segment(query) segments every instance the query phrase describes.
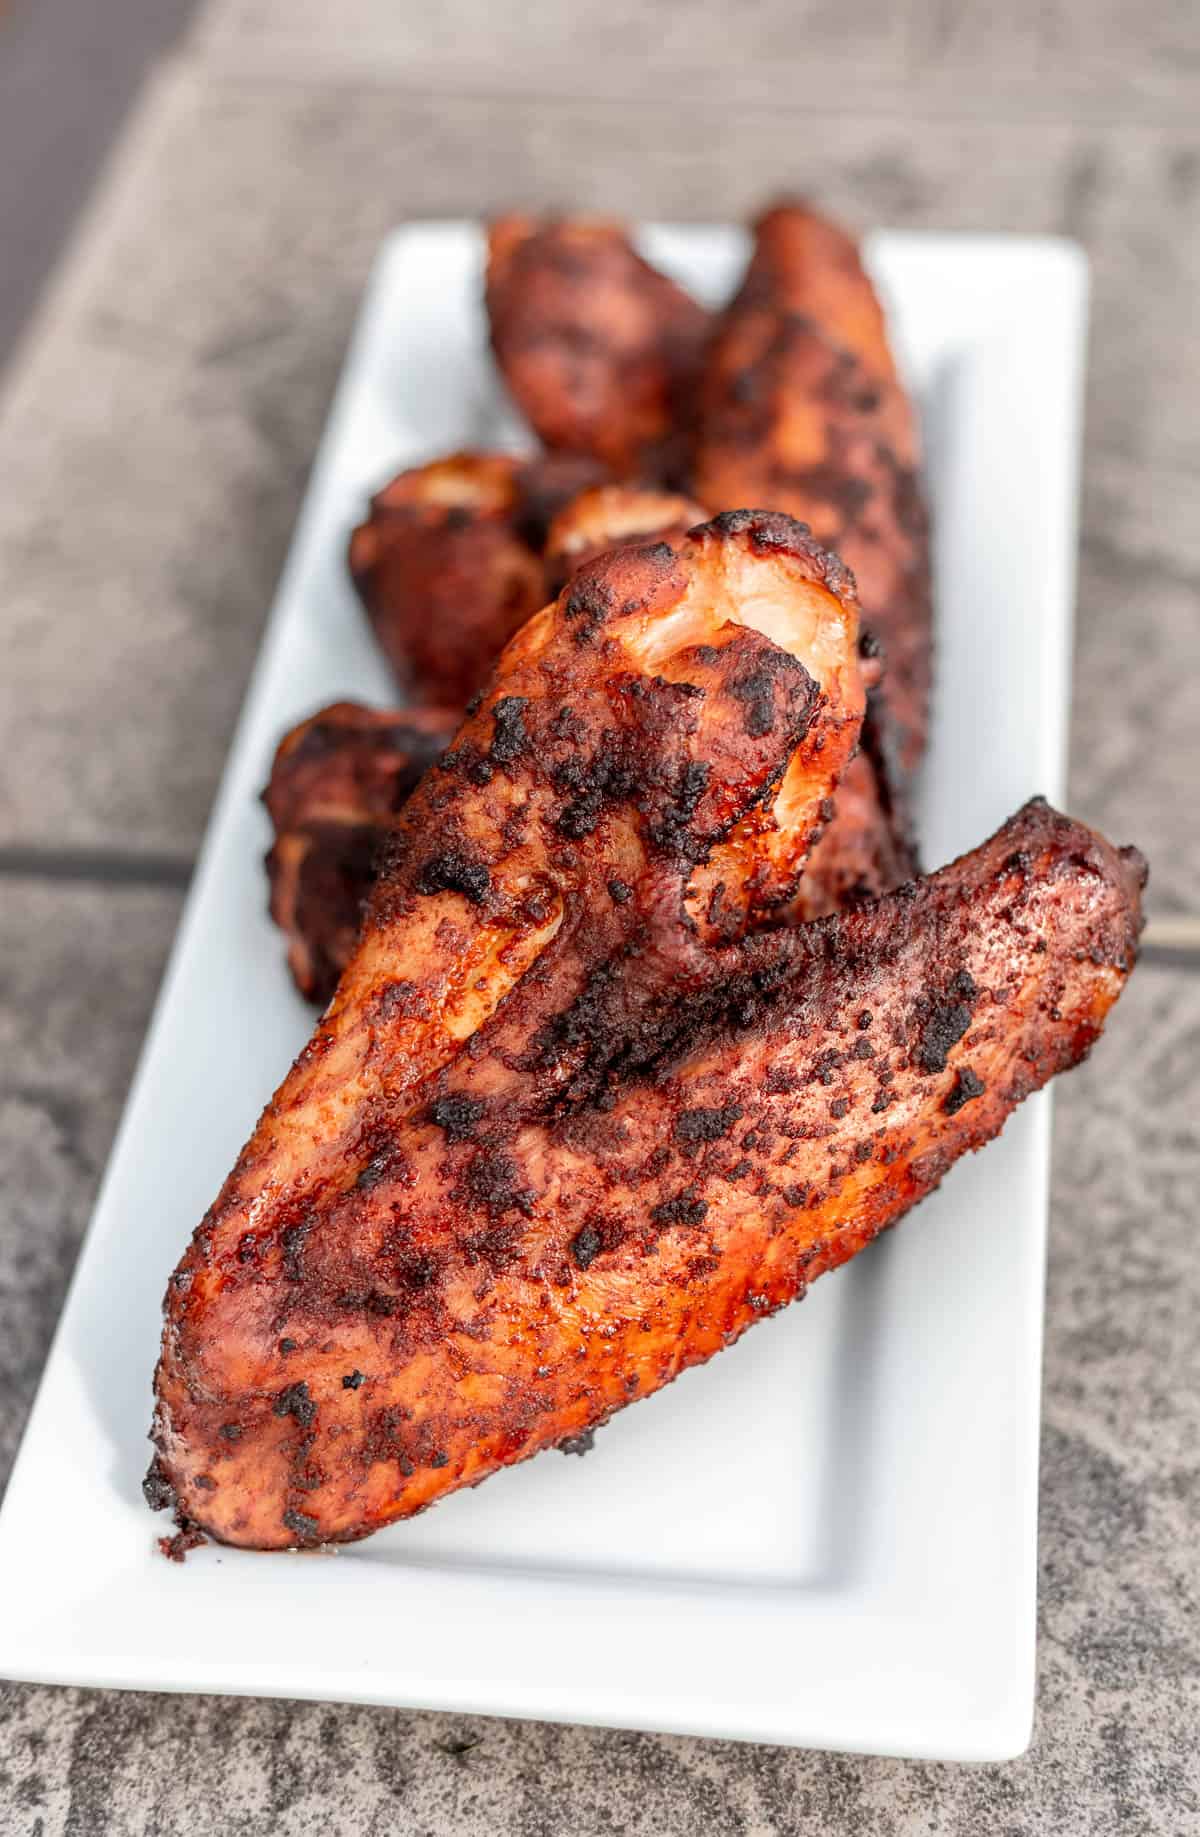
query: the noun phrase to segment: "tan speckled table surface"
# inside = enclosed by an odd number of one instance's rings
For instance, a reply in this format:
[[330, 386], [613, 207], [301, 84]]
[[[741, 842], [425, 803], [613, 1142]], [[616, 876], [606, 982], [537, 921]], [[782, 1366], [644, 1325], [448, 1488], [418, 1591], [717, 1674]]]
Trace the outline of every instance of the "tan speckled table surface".
[[[156, 72], [44, 302], [0, 382], [0, 1432], [0, 1485], [16, 1446], [120, 1109], [371, 256], [382, 233], [405, 215], [470, 214], [513, 203], [595, 206], [662, 218], [738, 214], [780, 186], [803, 188], [860, 224], [1064, 232], [1088, 247], [1094, 281], [1070, 808], [1151, 857], [1153, 913], [1200, 914], [1200, 365], [1200, 15], [1169, 0], [1065, 0], [987, 9], [926, 0], [721, 6], [713, 0], [492, 8], [477, 0], [426, 7], [370, 0], [210, 0], [179, 56]], [[41, 1837], [175, 1833], [664, 1833], [1179, 1835], [1200, 1822], [1200, 1646], [1196, 1610], [1200, 1132], [1200, 962], [1158, 955], [1141, 968], [1099, 1055], [1063, 1086], [1057, 1110], [1044, 1412], [1038, 1717], [1029, 1756], [1002, 1768], [953, 1768], [385, 1710], [76, 1692], [0, 1684], [0, 1831]]]

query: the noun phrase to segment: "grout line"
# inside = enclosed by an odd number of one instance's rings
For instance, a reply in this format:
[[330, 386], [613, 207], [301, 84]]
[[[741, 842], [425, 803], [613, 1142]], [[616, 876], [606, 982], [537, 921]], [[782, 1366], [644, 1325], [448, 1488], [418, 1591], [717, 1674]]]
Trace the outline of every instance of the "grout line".
[[1185, 914], [1152, 915], [1146, 922], [1140, 942], [1139, 959], [1149, 966], [1200, 972], [1200, 916]]
[[0, 848], [0, 878], [23, 878], [98, 885], [186, 889], [190, 883], [194, 867], [194, 858], [164, 854], [143, 854], [119, 850], [79, 848], [50, 848], [11, 846]]
[[[63, 883], [187, 890], [196, 864], [192, 857], [167, 854], [143, 854], [118, 849], [54, 848], [19, 846], [0, 847], [0, 878], [21, 878]], [[1142, 936], [1138, 959], [1148, 966], [1200, 972], [1200, 917], [1168, 915], [1149, 919]]]
[[[208, 48], [184, 44], [184, 62], [199, 81], [236, 88], [387, 89], [414, 101], [521, 108], [544, 107], [560, 110], [637, 108], [652, 100], [652, 89], [614, 83], [595, 90], [574, 81], [578, 71], [566, 63], [545, 64], [532, 82], [498, 86], [490, 70], [457, 67], [451, 76], [441, 76], [439, 62], [419, 64], [393, 51], [364, 48], [341, 54], [284, 44]], [[1191, 121], [1186, 94], [1176, 90], [1137, 89], [1113, 97], [1082, 86], [1069, 94], [1031, 85], [995, 97], [989, 106], [963, 100], [961, 83], [949, 78], [925, 90], [919, 100], [923, 119], [949, 125], [968, 123], [997, 128], [1059, 129], [1065, 107], [1081, 127], [1098, 127], [1111, 120], [1114, 107], [1120, 108], [1122, 129], [1163, 135]], [[713, 67], [695, 66], [669, 72], [686, 107], [730, 114], [765, 113], [792, 117], [804, 108], [794, 97], [751, 88], [721, 92], [722, 73]], [[909, 119], [913, 109], [912, 90], [888, 74], [862, 78], [857, 117], [878, 123]], [[818, 117], [836, 117], [840, 111], [829, 101], [817, 101]], [[831, 77], [854, 68], [833, 66]]]
[[70, 0], [28, 0], [14, 8], [0, 0], [0, 245], [6, 253], [0, 274], [0, 361], [11, 358], [23, 333], [38, 315], [48, 281], [64, 257], [99, 185], [103, 186], [113, 148], [119, 144], [140, 97], [198, 5], [198, 0], [103, 0], [103, 6]]
[[1196, 950], [1157, 945], [1152, 942], [1148, 945], [1143, 944], [1139, 951], [1138, 961], [1148, 969], [1160, 968], [1190, 973], [1200, 973], [1200, 953]]
[[1200, 955], [1200, 917], [1185, 914], [1155, 916], [1148, 919], [1142, 937], [1143, 949]]

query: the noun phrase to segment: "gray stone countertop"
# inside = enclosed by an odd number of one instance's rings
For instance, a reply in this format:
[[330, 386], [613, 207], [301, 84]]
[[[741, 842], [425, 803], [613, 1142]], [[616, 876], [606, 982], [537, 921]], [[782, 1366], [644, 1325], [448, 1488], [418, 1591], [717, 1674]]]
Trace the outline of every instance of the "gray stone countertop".
[[[1200, 381], [1195, 342], [1200, 279], [1200, 25], [1168, 0], [973, 10], [931, 1], [732, 9], [709, 3], [499, 9], [460, 0], [436, 10], [347, 0], [334, 31], [319, 0], [211, 0], [182, 55], [155, 76], [0, 391], [0, 722], [6, 738], [0, 796], [0, 1484], [15, 1450], [118, 1116], [370, 259], [381, 234], [406, 215], [473, 214], [517, 202], [702, 219], [743, 212], [775, 189], [800, 187], [860, 224], [1065, 232], [1088, 247], [1094, 285], [1072, 746], [1071, 809], [1151, 856], [1153, 913], [1200, 913]], [[168, 1833], [697, 1833], [1181, 1834], [1200, 1820], [1200, 1642], [1196, 1614], [1200, 1129], [1200, 964], [1160, 953], [1143, 964], [1097, 1056], [1063, 1085], [1056, 1110], [1043, 1447], [1038, 1713], [1030, 1754], [1004, 1767], [960, 1768], [378, 1709], [0, 1686], [0, 1832], [35, 1837]]]

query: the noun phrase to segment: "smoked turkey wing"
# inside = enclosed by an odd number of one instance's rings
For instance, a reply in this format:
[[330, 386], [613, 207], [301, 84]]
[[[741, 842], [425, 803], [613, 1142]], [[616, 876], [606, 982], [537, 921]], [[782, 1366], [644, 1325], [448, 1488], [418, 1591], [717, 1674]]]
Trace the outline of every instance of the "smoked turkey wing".
[[480, 686], [500, 650], [518, 627], [549, 598], [541, 556], [551, 522], [570, 500], [607, 479], [607, 469], [585, 454], [542, 454], [527, 458], [501, 453], [464, 450], [401, 472], [372, 498], [367, 519], [352, 534], [348, 557], [351, 575], [377, 637], [401, 685], [422, 699], [462, 708]]
[[[264, 1549], [355, 1539], [594, 1425], [715, 1352], [855, 1253], [935, 1186], [957, 1157], [994, 1137], [1017, 1102], [1088, 1052], [1134, 961], [1144, 863], [1035, 802], [972, 856], [859, 912], [752, 939], [714, 966], [690, 1044], [676, 1042], [619, 1090], [555, 1116], [515, 1093], [467, 1104], [448, 1095], [456, 1064], [424, 1091], [425, 1102], [373, 1117], [359, 1107], [343, 1137], [341, 1178], [311, 1160], [282, 1170], [270, 1112], [252, 1150], [284, 1177], [284, 1198], [246, 1215], [231, 1188], [197, 1234], [170, 1288], [148, 1497], [219, 1540]], [[491, 1056], [487, 1025], [471, 1049], [477, 1063]]]
[[694, 482], [697, 497], [708, 504], [755, 503], [782, 510], [808, 524], [818, 540], [834, 549], [855, 575], [865, 625], [883, 645], [883, 698], [903, 769], [914, 770], [926, 739], [931, 661], [931, 609], [927, 520], [917, 478], [886, 440], [876, 411], [867, 406], [861, 367], [808, 320], [740, 295], [729, 309], [713, 342], [705, 374]]
[[754, 226], [754, 252], [741, 290], [743, 299], [757, 297], [776, 308], [807, 317], [828, 339], [855, 357], [864, 374], [863, 404], [879, 411], [887, 439], [906, 463], [915, 466], [919, 457], [919, 438], [911, 403], [901, 382], [889, 341], [884, 309], [863, 264], [857, 241], [843, 226], [799, 200], [782, 200], [763, 213]]
[[704, 502], [766, 502], [803, 519], [854, 571], [867, 632], [883, 646], [883, 678], [874, 696], [864, 751], [843, 778], [831, 823], [813, 849], [793, 909], [801, 917], [836, 910], [848, 899], [876, 895], [917, 871], [908, 811], [909, 782], [925, 746], [931, 667], [932, 618], [927, 521], [916, 468], [918, 444], [914, 416], [888, 347], [883, 311], [852, 240], [841, 227], [801, 204], [782, 204], [758, 221], [753, 255], [738, 294], [718, 324], [704, 370], [693, 482]]
[[365, 902], [376, 877], [378, 850], [398, 810], [455, 733], [459, 717], [444, 709], [377, 710], [339, 701], [297, 725], [280, 742], [263, 797], [275, 829], [275, 841], [267, 856], [271, 915], [288, 938], [288, 964], [300, 993], [325, 1005], [354, 947]]
[[378, 640], [400, 684], [420, 701], [461, 708], [476, 692], [502, 646], [546, 600], [542, 561], [521, 530], [523, 461], [507, 454], [462, 452], [401, 473], [372, 498], [368, 518], [354, 530], [349, 547], [349, 569]]
[[[822, 588], [813, 602], [819, 616], [787, 626], [787, 611], [773, 633], [808, 668], [822, 697], [776, 798], [748, 815], [707, 864], [698, 864], [687, 890], [691, 923], [708, 935], [728, 936], [776, 910], [796, 889], [797, 876], [822, 819], [824, 799], [856, 742], [863, 692], [854, 661], [852, 623], [840, 613], [827, 620], [830, 603]], [[329, 751], [322, 760], [320, 827], [307, 823], [297, 836], [281, 837], [269, 860], [273, 878], [272, 914], [289, 934], [291, 966], [301, 992], [326, 1002], [357, 941], [357, 917], [379, 867], [379, 843], [412, 785], [411, 776], [396, 784], [389, 804], [387, 784], [378, 785], [379, 812], [372, 830], [363, 825], [361, 797], [349, 787], [338, 830], [336, 790], [344, 778], [335, 749], [345, 747], [354, 763], [363, 741], [343, 717], [337, 722], [317, 717]], [[660, 565], [668, 549], [688, 549], [687, 526], [703, 513], [688, 500], [666, 493], [612, 486], [585, 493], [554, 520], [562, 569], [590, 574], [609, 565], [588, 550], [635, 545], [653, 534]], [[748, 565], [738, 536], [764, 549], [754, 568], [772, 578], [771, 542], [790, 543], [797, 532], [789, 521], [736, 513], [716, 521], [709, 532], [705, 574], [716, 597], [736, 595]], [[821, 559], [811, 564], [848, 612], [854, 603], [845, 573], [801, 536], [797, 553]], [[748, 676], [741, 690], [748, 720], [767, 718], [769, 694], [756, 714], [751, 705], [757, 692]], [[387, 715], [367, 715], [368, 720], [387, 723]]]
[[674, 482], [684, 460], [692, 394], [709, 325], [709, 315], [675, 283], [639, 257], [622, 225], [599, 218], [538, 219], [513, 214], [496, 220], [490, 230], [486, 298], [495, 358], [513, 397], [546, 447], [593, 455], [619, 476]]
[[[288, 962], [300, 994], [325, 1006], [353, 951], [365, 902], [377, 876], [380, 845], [396, 814], [428, 766], [451, 741], [462, 710], [377, 711], [341, 702], [321, 711], [283, 738], [264, 795], [277, 838], [267, 858], [271, 915], [288, 937]], [[594, 464], [571, 455], [548, 455], [519, 464], [512, 516], [521, 539], [547, 548], [547, 574], [556, 592], [578, 568], [609, 548], [655, 537], [681, 545], [689, 529], [704, 519], [703, 509], [680, 496], [628, 486], [577, 486], [597, 473]], [[480, 676], [493, 661], [477, 616], [460, 619], [456, 611], [429, 626], [426, 648], [436, 641], [439, 679], [463, 681], [459, 658]], [[401, 578], [395, 552], [388, 588], [395, 617], [406, 630], [417, 614], [415, 595], [429, 577], [423, 558], [418, 581], [407, 564]], [[455, 490], [489, 456], [461, 456], [420, 469], [425, 487]], [[423, 534], [431, 565], [441, 536], [432, 523]], [[508, 636], [503, 620], [492, 636], [498, 646]], [[477, 585], [487, 606], [487, 574]], [[409, 531], [408, 563], [415, 556]]]
[[[463, 1058], [447, 1126], [502, 1090], [535, 1105], [595, 1082], [593, 1065], [647, 1028], [664, 988], [694, 966], [700, 948], [684, 903], [692, 875], [718, 856], [748, 810], [787, 793], [790, 807], [818, 809], [831, 755], [853, 743], [861, 710], [856, 607], [839, 566], [785, 518], [745, 516], [700, 527], [678, 553], [664, 543], [622, 550], [595, 560], [509, 646], [481, 703], [403, 808], [354, 953], [326, 1015], [269, 1106], [193, 1243], [196, 1259], [171, 1284], [163, 1355], [170, 1362], [189, 1299], [228, 1288], [227, 1250], [237, 1290], [261, 1286], [307, 1235], [316, 1213], [347, 1191], [368, 1191], [394, 1171], [397, 1131], [442, 1065]], [[494, 1015], [496, 1052], [485, 1060], [461, 1051]], [[727, 866], [730, 881], [749, 859], [742, 850]], [[500, 1163], [491, 1171], [493, 1197], [504, 1180]]]
[[550, 523], [545, 544], [545, 563], [548, 583], [556, 592], [582, 565], [611, 549], [647, 540], [652, 537], [679, 545], [690, 529], [703, 522], [709, 514], [694, 500], [675, 492], [627, 484], [606, 484], [584, 491], [567, 503]]

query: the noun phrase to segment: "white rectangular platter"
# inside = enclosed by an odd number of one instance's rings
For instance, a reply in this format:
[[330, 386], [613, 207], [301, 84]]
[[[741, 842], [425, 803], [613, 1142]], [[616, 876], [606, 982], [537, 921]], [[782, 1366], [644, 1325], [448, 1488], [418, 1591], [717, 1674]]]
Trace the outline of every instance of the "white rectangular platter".
[[[486, 355], [478, 226], [448, 222], [399, 229], [382, 249], [322, 446], [143, 1058], [0, 1519], [0, 1674], [69, 1683], [429, 1706], [894, 1754], [978, 1760], [1011, 1757], [1027, 1744], [1033, 1704], [1039, 1382], [1050, 1113], [1038, 1099], [893, 1235], [705, 1368], [613, 1420], [584, 1461], [548, 1454], [340, 1554], [266, 1556], [206, 1547], [178, 1567], [163, 1560], [140, 1493], [161, 1297], [170, 1269], [312, 1021], [286, 977], [281, 942], [265, 917], [265, 820], [257, 801], [277, 738], [294, 720], [340, 695], [386, 703], [393, 694], [345, 575], [345, 539], [369, 492], [397, 468], [456, 445], [521, 442]], [[937, 704], [919, 817], [931, 867], [983, 838], [1031, 792], [1062, 793], [1087, 271], [1075, 248], [1049, 239], [879, 233], [867, 245], [923, 415], [936, 528]], [[746, 252], [742, 233], [724, 226], [645, 228], [644, 250], [711, 303], [729, 293]]]

